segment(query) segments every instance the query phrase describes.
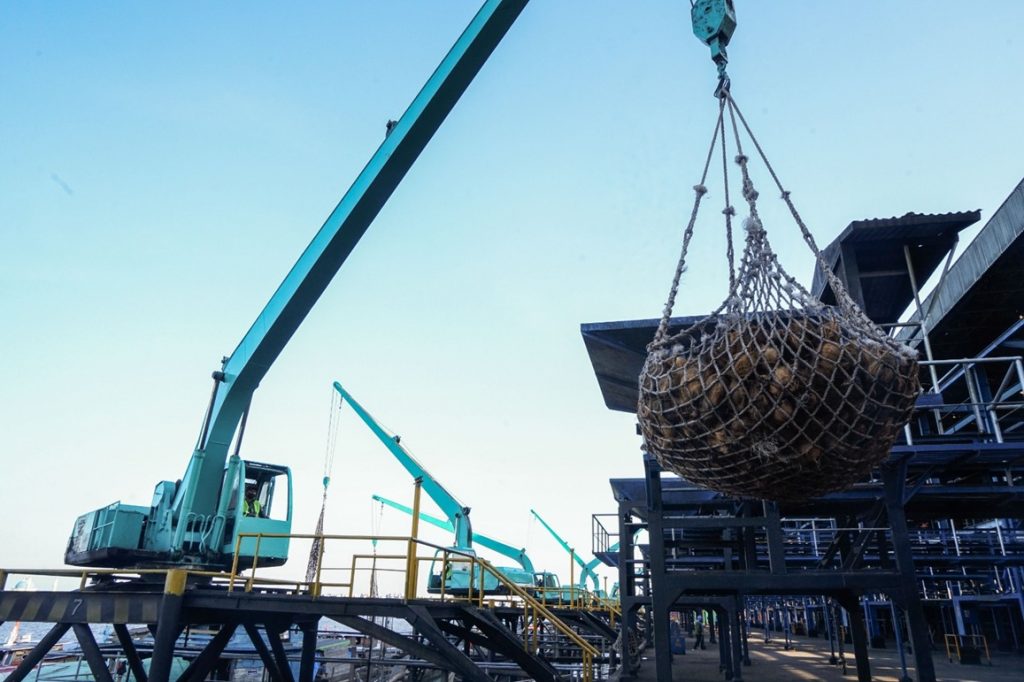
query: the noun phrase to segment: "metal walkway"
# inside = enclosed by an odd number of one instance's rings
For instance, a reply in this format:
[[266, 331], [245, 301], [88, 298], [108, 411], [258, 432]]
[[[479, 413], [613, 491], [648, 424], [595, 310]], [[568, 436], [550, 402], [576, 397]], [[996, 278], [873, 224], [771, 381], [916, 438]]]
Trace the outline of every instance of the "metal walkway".
[[[485, 560], [407, 537], [321, 536], [317, 578], [310, 582], [289, 582], [258, 576], [258, 566], [223, 574], [183, 570], [113, 571], [0, 571], [0, 621], [50, 622], [56, 624], [7, 678], [9, 682], [22, 682], [69, 630], [74, 633], [96, 682], [111, 682], [110, 671], [89, 624], [111, 624], [137, 682], [168, 682], [179, 636], [188, 628], [205, 627], [216, 633], [177, 679], [182, 682], [204, 680], [236, 632], [245, 632], [273, 682], [311, 682], [316, 661], [316, 627], [323, 617], [404, 652], [410, 665], [445, 671], [473, 681], [527, 678], [539, 680], [578, 679], [588, 681], [608, 675], [616, 662], [617, 606], [587, 597], [570, 604], [545, 604], [521, 587], [509, 582]], [[485, 593], [470, 586], [469, 593], [422, 595], [418, 566], [423, 562], [451, 564], [466, 563], [477, 584], [498, 583], [498, 589]], [[344, 570], [322, 566], [323, 548], [327, 541], [400, 543], [411, 548], [410, 554], [345, 553], [348, 563]], [[34, 574], [80, 578], [78, 590], [29, 592], [4, 590], [10, 576]], [[378, 597], [356, 585], [374, 585], [373, 571], [403, 572], [407, 591], [402, 597]], [[281, 635], [294, 628], [304, 633], [298, 679], [293, 680]], [[142, 662], [143, 655], [127, 633], [128, 624], [148, 625], [154, 642], [145, 651], [151, 658], [148, 674]], [[375, 619], [401, 620], [410, 625], [406, 634], [378, 624]], [[341, 580], [321, 581], [320, 573], [336, 575], [341, 571]], [[417, 545], [431, 549], [428, 556], [416, 556]], [[389, 560], [403, 568], [387, 568]]]

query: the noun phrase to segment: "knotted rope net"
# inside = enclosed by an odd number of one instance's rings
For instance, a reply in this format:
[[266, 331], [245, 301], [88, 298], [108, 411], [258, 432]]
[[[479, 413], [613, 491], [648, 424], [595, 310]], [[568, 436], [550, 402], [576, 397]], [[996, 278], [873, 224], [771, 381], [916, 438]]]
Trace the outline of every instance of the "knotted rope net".
[[[916, 352], [890, 337], [861, 311], [828, 265], [728, 90], [721, 97], [717, 123], [692, 210], [667, 303], [640, 377], [638, 416], [646, 448], [663, 467], [695, 483], [732, 496], [782, 501], [805, 499], [849, 487], [866, 476], [884, 458], [909, 415], [920, 389]], [[725, 188], [725, 224], [729, 278], [729, 295], [716, 310], [689, 328], [670, 335], [670, 319], [716, 145], [720, 147]], [[757, 206], [758, 194], [750, 177], [737, 119], [762, 159], [836, 299], [835, 307], [822, 303], [783, 269], [770, 245]], [[730, 205], [726, 136], [727, 126], [732, 130], [748, 215], [744, 221], [745, 241], [738, 268], [735, 263], [733, 240], [735, 209]]]

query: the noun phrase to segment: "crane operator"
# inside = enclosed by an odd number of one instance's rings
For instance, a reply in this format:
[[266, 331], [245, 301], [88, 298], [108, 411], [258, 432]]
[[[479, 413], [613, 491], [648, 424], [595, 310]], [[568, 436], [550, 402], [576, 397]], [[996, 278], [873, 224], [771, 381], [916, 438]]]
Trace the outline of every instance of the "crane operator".
[[243, 509], [244, 515], [248, 517], [257, 517], [264, 518], [261, 502], [257, 499], [257, 492], [255, 484], [250, 484], [246, 486], [245, 495], [245, 499]]

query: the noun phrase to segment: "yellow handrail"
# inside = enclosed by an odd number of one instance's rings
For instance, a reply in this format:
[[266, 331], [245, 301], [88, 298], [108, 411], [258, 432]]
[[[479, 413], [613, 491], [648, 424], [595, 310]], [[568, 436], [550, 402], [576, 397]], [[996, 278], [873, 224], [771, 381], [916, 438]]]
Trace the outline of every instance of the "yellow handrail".
[[[437, 557], [416, 557], [415, 546], [422, 546], [433, 549], [441, 555], [442, 573], [453, 563], [470, 563], [470, 575], [465, 600], [480, 607], [491, 604], [486, 598], [485, 575], [491, 575], [507, 593], [523, 602], [525, 622], [545, 620], [582, 651], [583, 682], [593, 681], [593, 661], [601, 652], [573, 630], [528, 591], [510, 580], [489, 562], [473, 554], [448, 547], [444, 547], [410, 536], [382, 536], [239, 533], [236, 543], [235, 555], [229, 580], [229, 590], [233, 589], [237, 577], [239, 548], [243, 537], [254, 537], [256, 541], [253, 562], [246, 583], [246, 591], [250, 591], [256, 580], [259, 544], [262, 538], [320, 539], [321, 552], [326, 540], [404, 542], [410, 548], [409, 555], [352, 555], [347, 586], [351, 597], [359, 558], [390, 559], [406, 559], [405, 599], [415, 598], [418, 588], [418, 564], [422, 561], [436, 561]], [[324, 583], [320, 582], [319, 569], [313, 582], [290, 583], [305, 587], [312, 596], [321, 596]], [[524, 641], [524, 648], [535, 653], [538, 648], [538, 632], [534, 627], [532, 641]], [[441, 579], [440, 599], [461, 600], [457, 595], [446, 594], [445, 587], [446, 581]], [[570, 602], [576, 603], [576, 590], [572, 589]], [[260, 583], [269, 581], [261, 578]]]
[[[946, 652], [948, 660], [952, 663], [954, 651], [958, 661], [961, 657], [962, 643], [965, 639], [976, 644], [980, 643], [985, 652], [987, 661], [991, 665], [992, 661], [989, 649], [987, 643], [987, 638], [983, 635], [971, 635], [945, 634], [944, 637]], [[951, 652], [951, 642], [953, 647]]]
[[[582, 652], [582, 682], [593, 681], [593, 665], [600, 652], [559, 618], [545, 603], [545, 588], [524, 587], [513, 582], [489, 562], [472, 553], [438, 545], [410, 536], [334, 535], [267, 533], [239, 533], [236, 537], [230, 572], [176, 569], [183, 574], [210, 577], [233, 592], [241, 579], [244, 592], [251, 592], [259, 585], [318, 598], [322, 598], [324, 588], [342, 588], [353, 598], [357, 571], [372, 570], [403, 573], [403, 569], [376, 567], [376, 562], [404, 560], [406, 579], [406, 599], [415, 598], [418, 590], [419, 562], [424, 561], [441, 562], [442, 573], [454, 564], [469, 564], [469, 581], [465, 594], [452, 594], [443, 578], [440, 582], [440, 600], [466, 601], [479, 607], [522, 604], [524, 620], [523, 647], [536, 654], [539, 647], [539, 623], [545, 621]], [[258, 577], [260, 547], [264, 541], [275, 538], [320, 540], [316, 568], [312, 582]], [[333, 568], [322, 565], [326, 540], [358, 542], [368, 541], [405, 543], [410, 549], [409, 554], [353, 554], [349, 566]], [[0, 591], [4, 590], [11, 575], [37, 575], [78, 578], [82, 588], [92, 579], [103, 577], [167, 574], [167, 569], [0, 569]], [[619, 611], [611, 604], [575, 587], [569, 595], [573, 606], [610, 611], [612, 622]], [[251, 565], [242, 566], [242, 546], [245, 538], [253, 538]], [[324, 571], [348, 571], [348, 580], [324, 582]], [[495, 598], [486, 587], [488, 576], [492, 576], [504, 594]], [[432, 549], [435, 556], [418, 556], [417, 547]], [[359, 559], [370, 559], [375, 562], [371, 569], [359, 566]]]

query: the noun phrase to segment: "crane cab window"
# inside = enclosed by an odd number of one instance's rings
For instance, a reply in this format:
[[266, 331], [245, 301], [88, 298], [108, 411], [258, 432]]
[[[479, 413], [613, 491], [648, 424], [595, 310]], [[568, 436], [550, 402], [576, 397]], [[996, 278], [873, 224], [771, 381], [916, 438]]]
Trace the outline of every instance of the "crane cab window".
[[286, 521], [290, 519], [291, 511], [290, 495], [291, 491], [290, 471], [285, 467], [250, 462], [246, 462], [241, 477], [242, 483], [238, 492], [237, 505], [241, 516]]

